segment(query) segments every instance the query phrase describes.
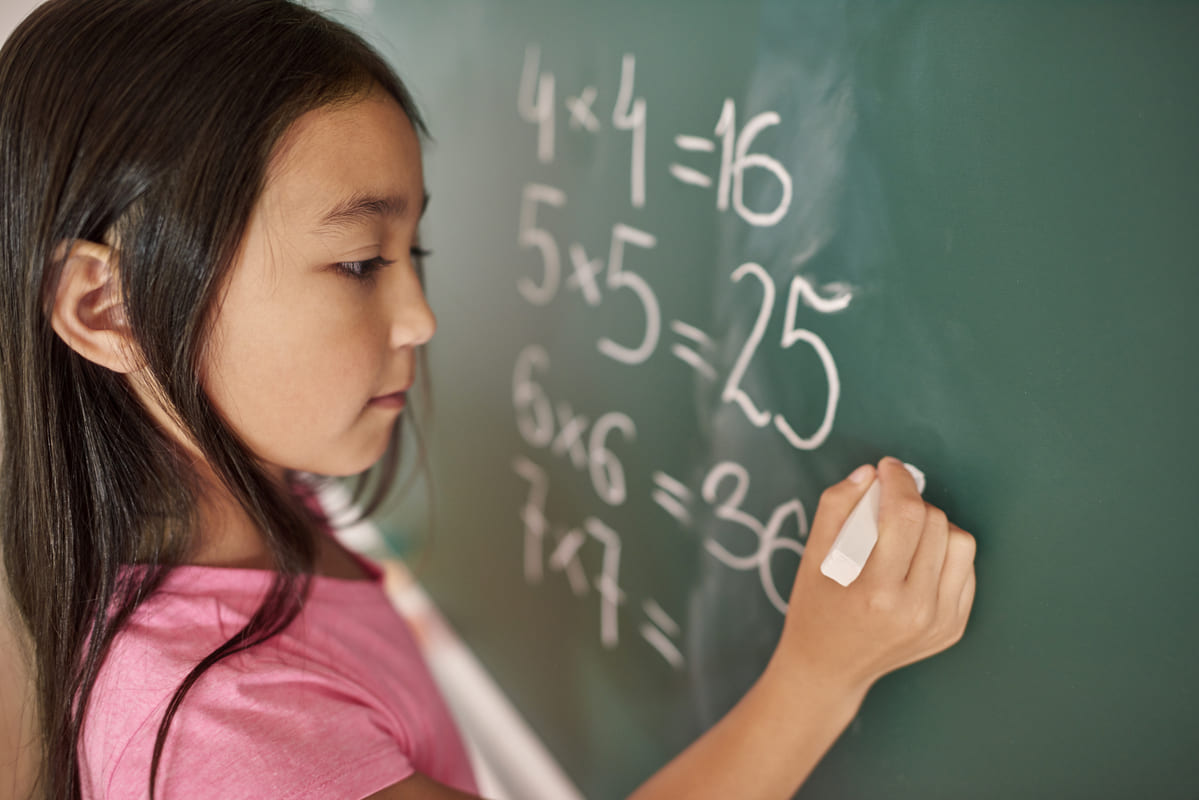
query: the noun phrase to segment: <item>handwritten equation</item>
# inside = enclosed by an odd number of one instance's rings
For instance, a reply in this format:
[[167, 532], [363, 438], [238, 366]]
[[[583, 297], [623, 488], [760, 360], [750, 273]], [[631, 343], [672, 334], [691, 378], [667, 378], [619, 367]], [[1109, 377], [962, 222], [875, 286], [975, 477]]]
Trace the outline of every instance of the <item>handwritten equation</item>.
[[[764, 129], [780, 124], [777, 112], [769, 111], [754, 116], [738, 130], [735, 101], [726, 98], [714, 127], [715, 140], [696, 135], [681, 134], [674, 138], [674, 145], [685, 154], [714, 154], [719, 141], [720, 151], [716, 183], [716, 208], [723, 211], [731, 206], [740, 217], [754, 226], [771, 226], [779, 222], [789, 210], [793, 192], [791, 175], [777, 160], [765, 154], [749, 152], [756, 138]], [[629, 132], [631, 139], [630, 168], [630, 201], [635, 209], [646, 205], [646, 155], [647, 106], [644, 98], [636, 97], [635, 82], [636, 59], [631, 53], [622, 57], [619, 87], [611, 116], [611, 124], [615, 130]], [[551, 164], [555, 159], [557, 106], [554, 73], [540, 71], [540, 49], [532, 44], [526, 49], [518, 96], [518, 111], [523, 119], [537, 126], [537, 155], [542, 164]], [[781, 198], [768, 212], [748, 209], [744, 196], [744, 174], [754, 168], [768, 171], [780, 184]], [[565, 97], [564, 106], [570, 116], [570, 128], [600, 134], [603, 126], [594, 109], [599, 95], [596, 86], [586, 86], [577, 95]], [[671, 163], [669, 174], [679, 182], [704, 189], [712, 188], [713, 180], [710, 173], [686, 164]]]
[[[727, 273], [732, 290], [755, 301], [754, 322], [729, 365], [715, 363], [720, 349], [711, 333], [669, 313], [652, 279], [670, 259], [659, 247], [659, 236], [637, 222], [648, 202], [646, 148], [651, 109], [637, 88], [635, 55], [622, 55], [616, 95], [606, 104], [595, 84], [561, 91], [554, 73], [543, 66], [539, 47], [531, 44], [526, 50], [517, 93], [518, 117], [532, 125], [538, 163], [553, 165], [563, 118], [570, 135], [629, 137], [628, 186], [631, 218], [613, 219], [606, 242], [580, 241], [557, 230], [570, 200], [565, 190], [542, 180], [524, 183], [519, 200], [517, 244], [532, 256], [515, 281], [515, 290], [532, 306], [579, 302], [583, 311], [599, 308], [613, 297], [636, 310], [634, 323], [596, 335], [596, 353], [619, 364], [635, 369], [663, 349], [702, 380], [720, 385], [720, 404], [733, 407], [755, 428], [770, 429], [798, 451], [816, 450], [827, 440], [835, 424], [841, 389], [835, 357], [811, 324], [851, 307], [853, 292], [843, 284], [817, 285], [799, 271], [815, 250], [795, 260], [782, 301], [776, 277], [760, 264], [746, 261]], [[546, 516], [551, 474], [527, 455], [517, 455], [511, 466], [529, 488], [520, 516], [523, 527], [523, 572], [530, 586], [560, 573], [576, 596], [599, 595], [601, 641], [606, 648], [619, 645], [622, 617], [637, 612], [639, 636], [677, 670], [683, 668], [682, 627], [654, 597], [631, 599], [621, 585], [622, 535], [595, 513], [580, 520], [552, 521]], [[652, 470], [648, 497], [684, 530], [695, 527], [697, 505], [723, 525], [703, 540], [704, 551], [729, 569], [757, 573], [768, 601], [785, 614], [787, 588], [776, 585], [773, 572], [779, 556], [799, 561], [808, 530], [807, 511], [798, 499], [787, 499], [760, 518], [744, 507], [752, 476], [741, 464], [725, 460], [710, 467], [696, 490], [662, 470]], [[793, 199], [793, 177], [782, 162], [754, 147], [761, 132], [784, 123], [779, 114], [766, 110], [740, 122], [735, 101], [726, 97], [715, 114], [710, 132], [685, 131], [671, 137], [676, 158], [665, 166], [664, 176], [687, 190], [712, 192], [715, 209], [757, 229], [776, 226], [785, 219]], [[549, 352], [537, 343], [522, 348], [513, 367], [512, 398], [520, 435], [529, 447], [586, 475], [597, 498], [609, 507], [623, 506], [633, 491], [621, 457], [636, 451], [638, 425], [629, 414], [615, 409], [592, 419], [576, 411], [574, 398], [551, 396], [544, 387], [553, 369]], [[814, 408], [824, 407], [818, 426], [804, 431], [786, 412], [750, 395], [744, 379], [756, 357], [768, 346], [784, 352], [809, 347], [825, 373]], [[750, 207], [746, 195], [746, 174], [774, 184], [764, 207]], [[598, 575], [587, 576], [581, 554], [593, 550], [601, 566]], [[767, 338], [770, 321], [782, 308], [782, 337]]]

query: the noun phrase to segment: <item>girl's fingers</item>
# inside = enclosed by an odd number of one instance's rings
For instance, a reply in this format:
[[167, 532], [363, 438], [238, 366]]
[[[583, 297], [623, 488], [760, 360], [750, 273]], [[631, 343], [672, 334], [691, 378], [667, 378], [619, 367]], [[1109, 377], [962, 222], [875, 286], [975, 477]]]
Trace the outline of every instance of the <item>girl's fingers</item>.
[[870, 465], [864, 465], [858, 468], [842, 481], [827, 488], [821, 496], [817, 510], [808, 538], [803, 563], [814, 563], [818, 566], [823, 560], [844, 523], [855, 506], [869, 488], [875, 477], [875, 469]]
[[962, 621], [964, 627], [965, 620], [969, 615], [975, 595], [976, 581], [975, 573], [972, 569], [962, 590], [958, 603], [957, 612]]
[[925, 525], [911, 563], [907, 576], [908, 583], [918, 587], [928, 587], [931, 596], [936, 593], [947, 552], [949, 539], [949, 523], [945, 513], [938, 508], [926, 503], [925, 516]]
[[862, 577], [870, 580], [868, 573], [876, 577], [902, 581], [908, 573], [925, 526], [926, 504], [917, 492], [914, 480], [898, 459], [886, 458], [879, 463], [878, 470], [881, 492], [878, 525], [878, 541], [862, 572]]
[[957, 610], [964, 595], [967, 584], [973, 582], [974, 572], [975, 539], [956, 525], [949, 524], [948, 537], [945, 561], [941, 576], [939, 592], [939, 603], [943, 609]]

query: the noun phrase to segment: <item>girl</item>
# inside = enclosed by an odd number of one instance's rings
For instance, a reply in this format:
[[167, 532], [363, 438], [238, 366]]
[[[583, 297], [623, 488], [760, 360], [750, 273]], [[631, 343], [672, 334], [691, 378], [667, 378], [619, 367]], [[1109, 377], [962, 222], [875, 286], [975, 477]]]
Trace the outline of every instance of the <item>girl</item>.
[[[53, 0], [32, 13], [0, 50], [0, 266], [6, 291], [0, 294], [0, 528], [13, 627], [35, 699], [37, 797], [336, 797], [446, 800], [474, 795], [475, 786], [459, 739], [405, 628], [384, 599], [377, 569], [337, 546], [310, 489], [315, 476], [377, 475], [370, 510], [392, 482], [407, 391], [436, 322], [422, 294], [418, 225], [427, 201], [419, 151], [424, 125], [404, 86], [377, 54], [345, 28], [288, 0]], [[788, 798], [853, 716], [870, 685], [884, 673], [943, 649], [961, 637], [974, 597], [973, 540], [922, 499], [897, 461], [861, 467], [821, 498], [776, 654], [758, 682], [727, 717], [648, 781], [637, 798]], [[859, 579], [846, 589], [821, 576], [817, 568], [840, 526], [877, 474], [883, 488], [879, 544]]]

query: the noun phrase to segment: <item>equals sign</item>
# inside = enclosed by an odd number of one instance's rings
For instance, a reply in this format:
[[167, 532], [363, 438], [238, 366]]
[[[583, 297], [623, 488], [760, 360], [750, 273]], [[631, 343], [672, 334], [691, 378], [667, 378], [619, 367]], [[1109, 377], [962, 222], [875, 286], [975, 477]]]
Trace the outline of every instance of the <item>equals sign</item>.
[[[681, 182], [687, 184], [707, 188], [712, 185], [711, 177], [693, 168], [676, 163], [672, 163], [669, 167], [670, 174]], [[715, 142], [701, 137], [685, 135], [675, 136], [675, 145], [681, 150], [691, 152], [715, 152]]]
[[[704, 376], [711, 380], [716, 380], [716, 371], [708, 362], [704, 360], [696, 349], [683, 343], [676, 343], [671, 348], [672, 354]], [[711, 338], [698, 328], [678, 320], [670, 322], [671, 329], [682, 339], [703, 350], [710, 350], [712, 346]]]
[[660, 471], [655, 471], [652, 476], [653, 481], [656, 487], [651, 494], [652, 499], [668, 513], [684, 525], [688, 525], [691, 521], [689, 512], [687, 507], [692, 499], [692, 493], [684, 484]]
[[681, 652], [670, 638], [678, 636], [681, 632], [677, 623], [653, 600], [648, 600], [643, 603], [643, 608], [649, 620], [641, 625], [640, 632], [645, 640], [658, 651], [661, 656], [677, 670], [684, 668], [685, 660]]

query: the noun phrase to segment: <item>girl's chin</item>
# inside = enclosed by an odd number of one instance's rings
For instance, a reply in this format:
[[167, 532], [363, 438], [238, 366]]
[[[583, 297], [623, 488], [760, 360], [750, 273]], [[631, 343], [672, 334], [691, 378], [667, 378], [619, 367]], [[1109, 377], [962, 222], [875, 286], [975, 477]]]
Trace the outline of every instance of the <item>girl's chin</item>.
[[304, 473], [333, 478], [348, 478], [362, 474], [380, 462], [387, 449], [387, 439], [376, 452], [363, 453], [360, 457], [354, 457], [294, 467], [282, 467], [272, 464], [263, 464], [268, 473], [278, 478], [288, 473]]

